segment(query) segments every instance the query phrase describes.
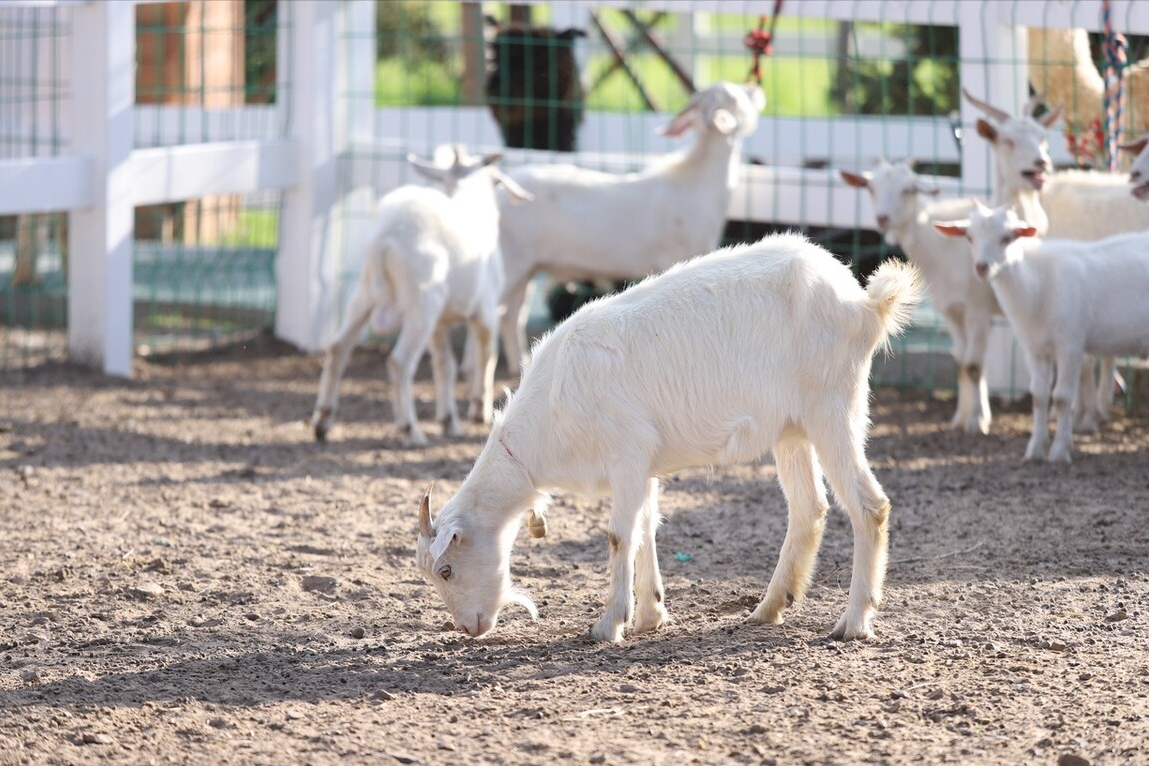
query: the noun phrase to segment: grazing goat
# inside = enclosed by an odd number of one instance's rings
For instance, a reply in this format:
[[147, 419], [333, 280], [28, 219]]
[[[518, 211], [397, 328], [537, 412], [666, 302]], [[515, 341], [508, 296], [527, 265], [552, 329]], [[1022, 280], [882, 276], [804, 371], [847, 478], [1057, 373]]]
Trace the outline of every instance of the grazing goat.
[[991, 287], [973, 274], [962, 243], [938, 239], [932, 228], [932, 221], [965, 217], [973, 205], [969, 199], [925, 199], [937, 195], [938, 189], [924, 182], [912, 169], [912, 163], [907, 161], [891, 164], [882, 159], [872, 171], [857, 173], [843, 170], [839, 172], [847, 184], [868, 190], [872, 198], [877, 227], [889, 243], [899, 245], [909, 261], [919, 268], [936, 309], [945, 320], [952, 340], [952, 353], [957, 366], [958, 380], [957, 408], [949, 427], [969, 432], [988, 433], [991, 417], [985, 366], [988, 339], [993, 317], [1002, 313]]
[[782, 623], [784, 608], [801, 599], [807, 587], [829, 507], [822, 470], [853, 523], [855, 551], [848, 606], [832, 633], [846, 639], [873, 637], [871, 622], [881, 598], [887, 552], [889, 501], [867, 464], [864, 447], [868, 425], [868, 378], [873, 352], [906, 324], [920, 292], [914, 267], [895, 261], [884, 262], [863, 291], [847, 267], [800, 235], [788, 234], [722, 250], [681, 263], [618, 294], [585, 305], [537, 344], [516, 392], [510, 396], [470, 474], [433, 523], [427, 496], [421, 506], [416, 559], [422, 572], [441, 594], [459, 630], [476, 637], [493, 629], [504, 604], [519, 603], [536, 613], [531, 600], [511, 586], [509, 564], [512, 544], [524, 515], [541, 516], [555, 489], [613, 498], [608, 526], [610, 590], [606, 611], [590, 628], [593, 639], [619, 641], [632, 617], [634, 632], [654, 630], [668, 619], [655, 547], [660, 477], [687, 467], [754, 461], [772, 449], [789, 509], [789, 527], [766, 596], [749, 617], [750, 623]]
[[455, 362], [449, 346], [449, 329], [455, 322], [466, 321], [477, 342], [478, 362], [472, 372], [468, 417], [489, 424], [493, 413], [493, 391], [499, 298], [503, 287], [503, 271], [498, 249], [498, 209], [495, 188], [501, 184], [515, 201], [529, 201], [531, 195], [493, 166], [500, 156], [472, 157], [456, 147], [453, 163], [448, 169], [407, 156], [416, 171], [443, 187], [400, 186], [382, 198], [368, 239], [362, 271], [340, 329], [326, 356], [311, 424], [317, 440], [324, 441], [337, 411], [339, 383], [360, 333], [374, 311], [385, 306], [385, 314], [398, 319], [401, 329], [388, 360], [395, 422], [410, 446], [424, 446], [428, 441], [418, 425], [411, 386], [419, 360], [430, 343], [437, 398], [436, 419], [442, 423], [446, 436], [460, 433], [454, 394]]
[[[1032, 224], [1040, 236], [1089, 242], [1121, 233], [1149, 230], [1149, 208], [1129, 197], [1127, 175], [1074, 169], [1053, 172], [1048, 150], [1047, 130], [1058, 119], [1061, 110], [1057, 107], [1039, 119], [1032, 114], [1040, 100], [1036, 95], [1026, 106], [1021, 117], [1015, 117], [974, 97], [967, 91], [963, 91], [967, 99], [994, 121], [978, 118], [977, 133], [993, 145], [995, 174], [998, 193], [997, 203], [1009, 202], [1015, 205], [1021, 217]], [[1076, 403], [1078, 416], [1077, 430], [1087, 432], [1097, 431], [1097, 421], [1109, 419], [1114, 395], [1114, 359], [1102, 358], [1099, 384], [1094, 375], [1091, 361], [1084, 366], [1079, 398]]]
[[1050, 392], [1059, 412], [1056, 435], [1048, 452], [1048, 461], [1067, 463], [1071, 461], [1072, 437], [1071, 405], [1075, 400], [1084, 355], [1149, 354], [1149, 232], [1127, 233], [1092, 242], [1037, 238], [1037, 228], [1018, 217], [1010, 204], [991, 209], [978, 202], [968, 219], [933, 224], [941, 235], [969, 238], [976, 273], [989, 281], [1022, 346], [1030, 369], [1033, 401], [1033, 431], [1025, 453], [1026, 460], [1045, 460], [1049, 439]]
[[485, 94], [490, 109], [507, 147], [543, 149], [571, 152], [577, 149], [577, 130], [581, 122], [584, 97], [574, 50], [575, 39], [586, 36], [582, 29], [572, 28], [560, 31], [543, 27], [530, 27], [517, 24], [499, 26], [494, 23], [495, 33], [490, 43]]
[[693, 127], [698, 135], [687, 153], [671, 155], [642, 173], [620, 175], [565, 165], [525, 166], [508, 171], [510, 176], [535, 194], [536, 200], [529, 210], [502, 205], [501, 245], [507, 277], [501, 330], [505, 357], [511, 370], [520, 367], [527, 349], [525, 329], [532, 279], [541, 271], [561, 280], [638, 279], [661, 271], [681, 260], [713, 250], [720, 242], [731, 192], [736, 183], [742, 139], [754, 131], [765, 100], [757, 85], [717, 84], [695, 94], [663, 132], [677, 137]]

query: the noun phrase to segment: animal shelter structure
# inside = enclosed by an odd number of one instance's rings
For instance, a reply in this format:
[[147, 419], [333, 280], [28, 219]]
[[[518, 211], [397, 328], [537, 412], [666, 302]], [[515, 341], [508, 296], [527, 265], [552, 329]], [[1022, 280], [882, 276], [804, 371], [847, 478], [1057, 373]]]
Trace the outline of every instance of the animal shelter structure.
[[[0, 368], [10, 371], [66, 356], [129, 376], [135, 355], [200, 351], [268, 331], [306, 351], [317, 351], [332, 337], [357, 273], [360, 249], [378, 196], [413, 179], [406, 155], [430, 156], [440, 144], [459, 143], [476, 152], [504, 151], [503, 167], [563, 161], [611, 172], [635, 172], [691, 141], [658, 134], [694, 91], [717, 81], [759, 77], [767, 100], [756, 130], [744, 138], [727, 215], [725, 242], [750, 240], [770, 231], [800, 229], [853, 265], [859, 277], [899, 249], [877, 234], [870, 197], [842, 182], [840, 170], [868, 170], [877, 158], [916, 158], [918, 171], [943, 195], [994, 197], [993, 147], [975, 133], [979, 110], [959, 90], [1014, 114], [1036, 88], [1066, 115], [1052, 130], [1049, 149], [1055, 165], [1108, 167], [1113, 142], [1149, 129], [1149, 92], [1138, 35], [1149, 35], [1149, 4], [1126, 0], [804, 0], [795, 3], [760, 0], [560, 0], [524, 3], [225, 0], [156, 3], [14, 0], [0, 6]], [[953, 369], [943, 367], [949, 338], [936, 313], [926, 309], [877, 374], [884, 383], [949, 387]], [[1025, 390], [1026, 380], [1008, 327], [1000, 320], [991, 336], [992, 389], [1007, 396]], [[549, 126], [523, 131], [523, 115], [540, 101], [551, 107]], [[536, 78], [525, 86], [493, 77], [525, 76]], [[541, 29], [540, 43], [512, 37]], [[537, 80], [561, 69], [563, 80]]]

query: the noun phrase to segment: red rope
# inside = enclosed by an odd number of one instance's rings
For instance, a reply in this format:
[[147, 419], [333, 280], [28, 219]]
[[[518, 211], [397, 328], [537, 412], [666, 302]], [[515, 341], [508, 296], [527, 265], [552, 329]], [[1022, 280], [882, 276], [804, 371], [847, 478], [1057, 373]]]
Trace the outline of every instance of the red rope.
[[775, 0], [769, 31], [766, 30], [766, 16], [759, 16], [758, 29], [749, 31], [744, 39], [744, 45], [753, 52], [753, 63], [747, 80], [762, 85], [761, 61], [762, 57], [771, 55], [773, 38], [777, 22], [783, 2], [783, 0]]

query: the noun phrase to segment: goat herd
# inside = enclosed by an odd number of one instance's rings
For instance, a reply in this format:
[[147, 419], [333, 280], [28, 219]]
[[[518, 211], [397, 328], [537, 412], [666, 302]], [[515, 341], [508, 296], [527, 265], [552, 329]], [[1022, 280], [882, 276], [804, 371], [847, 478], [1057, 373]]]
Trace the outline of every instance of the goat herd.
[[[534, 603], [510, 584], [510, 550], [522, 520], [541, 538], [551, 489], [609, 496], [609, 597], [590, 635], [606, 642], [661, 626], [667, 615], [656, 550], [659, 478], [688, 467], [751, 461], [772, 450], [789, 508], [789, 525], [775, 572], [750, 621], [777, 624], [808, 587], [829, 504], [823, 473], [854, 528], [854, 560], [847, 608], [832, 633], [844, 639], [869, 638], [886, 568], [888, 500], [867, 464], [868, 378], [873, 353], [906, 324], [923, 286], [948, 324], [959, 376], [953, 428], [986, 433], [991, 421], [984, 369], [991, 316], [1004, 314], [1013, 326], [1031, 371], [1035, 415], [1026, 460], [1070, 461], [1073, 430], [1094, 430], [1113, 404], [1114, 355], [1149, 355], [1149, 149], [1145, 138], [1125, 148], [1140, 152], [1130, 175], [1052, 170], [1045, 134], [1059, 114], [1014, 116], [965, 94], [984, 113], [976, 132], [994, 145], [999, 207], [963, 199], [945, 200], [905, 161], [841, 175], [845, 182], [872, 194], [877, 227], [913, 264], [885, 261], [862, 289], [846, 266], [800, 235], [778, 235], [700, 256], [719, 242], [745, 136], [754, 131], [765, 100], [758, 86], [718, 83], [696, 94], [664, 131], [673, 137], [694, 130], [694, 145], [640, 173], [619, 176], [561, 164], [498, 171], [495, 155], [477, 159], [458, 146], [445, 149], [431, 162], [408, 158], [432, 186], [402, 186], [383, 197], [345, 320], [325, 359], [312, 424], [316, 439], [326, 439], [338, 407], [338, 386], [352, 349], [367, 321], [399, 333], [389, 360], [395, 421], [413, 447], [428, 442], [417, 422], [411, 387], [419, 357], [429, 347], [437, 394], [436, 417], [448, 436], [459, 431], [453, 388], [457, 370], [447, 331], [459, 321], [468, 325], [469, 417], [492, 427], [485, 445], [461, 487], [432, 520], [429, 486], [418, 513], [417, 566], [442, 596], [457, 628], [474, 637], [492, 630], [502, 607], [515, 602], [536, 614]], [[525, 309], [532, 278], [541, 271], [561, 279], [644, 279], [633, 288], [587, 305], [552, 330], [525, 356]], [[508, 366], [523, 370], [501, 413], [493, 410], [493, 378], [500, 330]], [[1048, 425], [1051, 393], [1058, 420], [1051, 446]]]

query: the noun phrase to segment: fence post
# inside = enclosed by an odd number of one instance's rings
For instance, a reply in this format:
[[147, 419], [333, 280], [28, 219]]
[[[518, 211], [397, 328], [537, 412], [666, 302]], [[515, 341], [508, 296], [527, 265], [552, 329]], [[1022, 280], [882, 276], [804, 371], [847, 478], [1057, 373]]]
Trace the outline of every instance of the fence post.
[[337, 328], [340, 271], [339, 248], [344, 238], [341, 204], [346, 193], [340, 167], [354, 139], [371, 135], [374, 108], [353, 110], [351, 100], [373, 92], [375, 3], [371, 0], [299, 0], [279, 6], [289, 12], [280, 18], [279, 46], [280, 78], [278, 92], [286, 101], [289, 134], [300, 144], [299, 184], [286, 192], [280, 222], [275, 329], [276, 335], [307, 351], [317, 351]]
[[90, 156], [94, 161], [95, 204], [69, 213], [68, 334], [70, 355], [76, 360], [100, 366], [106, 374], [130, 377], [133, 353], [132, 241], [133, 237], [133, 203], [129, 159], [133, 145], [133, 120], [135, 60], [135, 4], [129, 0], [77, 4], [73, 13], [71, 40], [71, 90], [67, 124], [73, 154]]

